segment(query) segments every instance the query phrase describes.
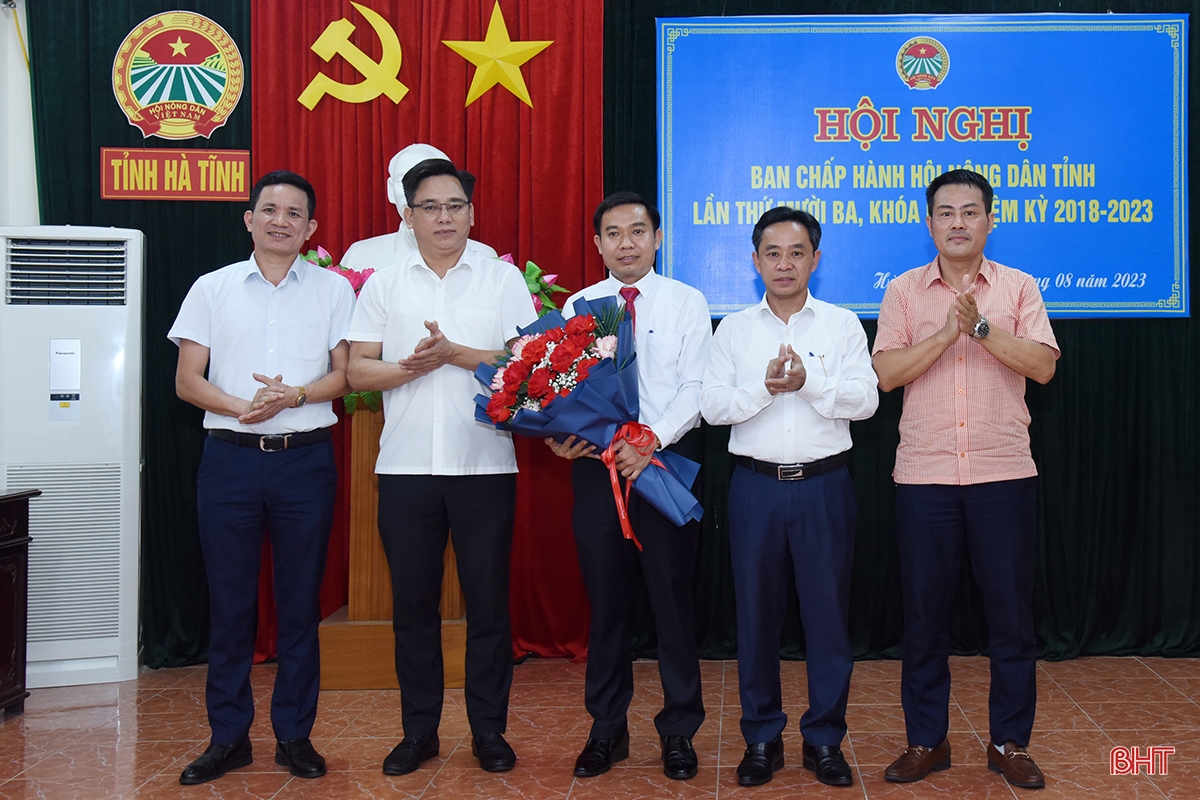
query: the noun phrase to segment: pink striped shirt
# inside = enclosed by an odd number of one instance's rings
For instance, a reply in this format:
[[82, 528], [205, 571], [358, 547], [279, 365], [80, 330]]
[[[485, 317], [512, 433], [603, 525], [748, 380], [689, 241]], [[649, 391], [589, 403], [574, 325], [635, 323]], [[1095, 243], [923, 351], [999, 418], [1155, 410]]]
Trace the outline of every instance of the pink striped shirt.
[[[901, 439], [892, 476], [897, 483], [966, 485], [1029, 477], [1038, 474], [1030, 453], [1028, 429], [1030, 417], [1024, 397], [1027, 379], [998, 360], [972, 337], [962, 334], [923, 375], [904, 387], [903, 410], [899, 427]], [[956, 292], [941, 277], [938, 259], [904, 273], [890, 282], [881, 305], [873, 353], [912, 346], [935, 334], [944, 325]], [[1002, 329], [1018, 337], [1047, 345], [1060, 355], [1038, 286], [1030, 275], [984, 258], [976, 281], [975, 294], [980, 312], [994, 329]]]

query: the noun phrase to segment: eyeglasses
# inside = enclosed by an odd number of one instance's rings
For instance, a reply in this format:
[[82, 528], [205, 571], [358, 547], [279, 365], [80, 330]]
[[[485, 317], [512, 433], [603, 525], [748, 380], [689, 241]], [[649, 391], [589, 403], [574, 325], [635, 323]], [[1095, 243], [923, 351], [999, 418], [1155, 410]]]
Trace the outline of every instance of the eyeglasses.
[[443, 208], [453, 217], [460, 215], [466, 210], [468, 203], [461, 201], [449, 201], [451, 202], [440, 203], [428, 202], [416, 205], [410, 207], [424, 214], [426, 217], [433, 218], [440, 216]]

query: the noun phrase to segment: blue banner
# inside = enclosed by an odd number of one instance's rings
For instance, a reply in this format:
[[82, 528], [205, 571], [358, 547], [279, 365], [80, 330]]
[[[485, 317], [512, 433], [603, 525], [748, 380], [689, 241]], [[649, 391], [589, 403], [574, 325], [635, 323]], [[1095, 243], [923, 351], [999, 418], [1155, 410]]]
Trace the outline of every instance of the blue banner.
[[954, 168], [974, 169], [987, 177], [995, 189], [995, 226], [984, 255], [1035, 276], [1052, 317], [1188, 316], [1187, 141], [1187, 15], [1050, 15], [960, 16], [671, 18], [658, 20], [659, 181], [664, 240], [660, 260], [662, 272], [703, 290], [715, 317], [758, 303], [764, 290], [751, 261], [753, 224], [766, 209], [784, 204], [809, 210], [822, 223], [821, 262], [810, 283], [814, 295], [870, 318], [875, 316], [891, 278], [932, 260], [937, 253], [926, 227], [925, 186], [941, 172]]

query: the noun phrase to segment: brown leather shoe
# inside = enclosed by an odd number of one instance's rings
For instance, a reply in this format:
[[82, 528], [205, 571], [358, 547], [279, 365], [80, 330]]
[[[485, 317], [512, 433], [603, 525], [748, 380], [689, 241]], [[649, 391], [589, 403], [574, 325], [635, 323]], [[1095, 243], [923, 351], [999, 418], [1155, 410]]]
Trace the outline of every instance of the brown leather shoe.
[[1004, 745], [1004, 754], [1000, 753], [994, 744], [987, 745], [988, 769], [1001, 774], [1009, 784], [1021, 788], [1038, 789], [1046, 786], [1043, 774], [1023, 747], [1018, 746], [1013, 742], [1009, 742]]
[[917, 745], [909, 745], [901, 756], [888, 767], [885, 773], [885, 779], [890, 782], [906, 783], [922, 780], [932, 771], [940, 771], [948, 769], [951, 765], [951, 749], [947, 738], [936, 749]]

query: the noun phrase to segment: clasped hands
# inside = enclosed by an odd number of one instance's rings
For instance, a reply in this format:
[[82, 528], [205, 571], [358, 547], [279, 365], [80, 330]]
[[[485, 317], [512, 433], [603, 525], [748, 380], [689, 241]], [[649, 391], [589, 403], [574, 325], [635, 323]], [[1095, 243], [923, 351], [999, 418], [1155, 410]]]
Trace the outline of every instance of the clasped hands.
[[246, 409], [238, 418], [239, 423], [250, 425], [269, 420], [283, 410], [294, 406], [299, 393], [295, 388], [282, 383], [282, 373], [273, 378], [253, 372], [253, 378], [264, 384], [248, 403]]
[[794, 351], [791, 345], [780, 344], [778, 356], [768, 362], [765, 379], [765, 385], [769, 393], [774, 396], [786, 392], [794, 392], [801, 388], [806, 380], [806, 370], [800, 357]]
[[447, 339], [436, 321], [423, 322], [429, 334], [418, 342], [412, 354], [398, 361], [399, 367], [418, 377], [429, 373], [447, 363], [451, 362], [455, 354], [455, 345]]
[[[635, 480], [650, 463], [655, 454], [653, 449], [643, 454], [630, 441], [624, 440], [617, 445], [615, 452], [615, 465], [620, 474], [628, 480]], [[599, 455], [595, 454], [596, 446], [585, 440], [571, 434], [562, 443], [557, 442], [551, 437], [547, 437], [544, 441], [556, 455], [569, 460], [584, 457], [599, 459]], [[656, 437], [656, 450], [658, 442]]]
[[948, 310], [946, 323], [942, 330], [950, 337], [956, 339], [960, 332], [970, 336], [974, 336], [975, 327], [982, 317], [974, 294], [975, 286], [968, 276], [964, 275], [962, 279], [962, 290], [955, 293], [955, 299]]

